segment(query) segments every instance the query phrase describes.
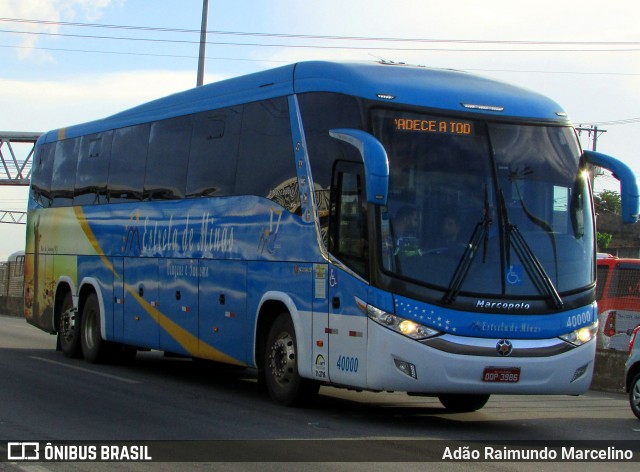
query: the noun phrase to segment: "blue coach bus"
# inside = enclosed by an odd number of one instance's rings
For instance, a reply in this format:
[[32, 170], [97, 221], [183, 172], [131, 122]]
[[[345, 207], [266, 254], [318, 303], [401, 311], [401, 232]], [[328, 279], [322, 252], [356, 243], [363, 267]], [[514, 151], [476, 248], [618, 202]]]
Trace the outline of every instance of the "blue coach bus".
[[284, 405], [310, 401], [322, 385], [437, 396], [445, 407], [459, 412], [481, 409], [492, 394], [581, 394], [588, 389], [592, 377], [596, 335], [594, 214], [587, 169], [591, 163], [610, 169], [620, 178], [625, 222], [637, 221], [638, 191], [633, 173], [617, 159], [580, 149], [571, 121], [557, 104], [536, 93], [462, 72], [380, 63], [305, 62], [214, 83], [156, 100], [101, 120], [48, 132], [39, 139], [35, 151], [28, 211], [25, 287], [27, 321], [57, 336], [60, 351], [93, 362], [133, 356], [138, 349], [151, 349], [258, 369], [273, 400]]

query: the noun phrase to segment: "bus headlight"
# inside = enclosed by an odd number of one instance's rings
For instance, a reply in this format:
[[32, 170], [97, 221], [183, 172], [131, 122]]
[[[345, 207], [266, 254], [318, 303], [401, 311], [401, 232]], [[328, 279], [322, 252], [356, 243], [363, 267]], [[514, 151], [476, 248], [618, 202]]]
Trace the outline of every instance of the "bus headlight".
[[579, 346], [584, 344], [595, 338], [598, 328], [598, 321], [587, 326], [582, 327], [577, 329], [572, 332], [560, 336], [561, 339], [574, 345]]
[[375, 322], [381, 325], [415, 340], [421, 340], [441, 334], [439, 331], [433, 329], [411, 320], [405, 319], [379, 309], [371, 305], [367, 305], [366, 310], [368, 317]]

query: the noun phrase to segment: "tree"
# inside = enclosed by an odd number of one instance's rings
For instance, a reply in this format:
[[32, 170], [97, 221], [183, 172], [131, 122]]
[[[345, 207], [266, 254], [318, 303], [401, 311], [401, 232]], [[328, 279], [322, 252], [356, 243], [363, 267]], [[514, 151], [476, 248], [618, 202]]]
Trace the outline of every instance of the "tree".
[[609, 190], [605, 190], [595, 195], [594, 196], [594, 201], [596, 214], [606, 212], [617, 214], [621, 214], [621, 197], [619, 193], [614, 191]]
[[609, 233], [597, 232], [597, 247], [599, 251], [603, 251], [608, 248], [608, 246], [610, 243], [612, 239], [613, 235]]

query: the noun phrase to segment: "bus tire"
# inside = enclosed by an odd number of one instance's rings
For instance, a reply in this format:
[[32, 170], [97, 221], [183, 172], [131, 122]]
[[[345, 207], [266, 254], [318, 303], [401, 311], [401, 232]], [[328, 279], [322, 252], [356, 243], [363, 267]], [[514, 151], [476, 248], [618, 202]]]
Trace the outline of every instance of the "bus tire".
[[66, 357], [73, 358], [81, 357], [80, 338], [80, 318], [76, 310], [74, 310], [72, 296], [69, 291], [65, 296], [61, 305], [58, 319], [57, 334], [57, 342], [61, 350]]
[[265, 351], [264, 379], [266, 388], [272, 400], [281, 405], [290, 406], [307, 404], [313, 400], [319, 391], [319, 384], [311, 380], [301, 378], [298, 372], [297, 359], [297, 348], [295, 330], [290, 315], [286, 313], [282, 313], [275, 319], [268, 333]]
[[491, 396], [488, 394], [439, 394], [438, 398], [445, 408], [449, 411], [458, 413], [467, 412], [473, 412], [478, 410], [485, 406]]
[[631, 409], [635, 416], [640, 420], [640, 373], [638, 373], [633, 379], [630, 385], [629, 392], [629, 401]]
[[81, 321], [81, 336], [80, 334], [82, 352], [86, 361], [93, 363], [101, 362], [107, 349], [106, 342], [102, 339], [100, 331], [100, 309], [97, 297], [95, 293], [91, 293], [85, 301]]

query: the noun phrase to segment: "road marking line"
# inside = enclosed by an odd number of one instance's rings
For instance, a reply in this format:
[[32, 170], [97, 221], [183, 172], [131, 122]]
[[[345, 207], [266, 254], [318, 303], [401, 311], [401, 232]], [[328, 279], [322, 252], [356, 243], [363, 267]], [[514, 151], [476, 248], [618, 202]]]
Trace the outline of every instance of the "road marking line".
[[127, 383], [134, 384], [140, 384], [141, 382], [129, 379], [122, 377], [95, 371], [82, 367], [74, 366], [61, 362], [48, 359], [35, 356], [29, 356], [33, 359], [49, 363], [92, 374], [116, 380]]
[[38, 465], [27, 464], [11, 463], [11, 465], [20, 469], [24, 471], [25, 472], [52, 472], [52, 469], [51, 469]]

